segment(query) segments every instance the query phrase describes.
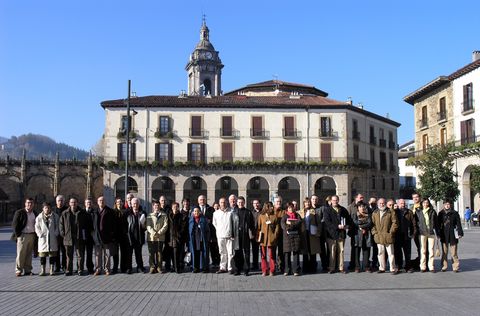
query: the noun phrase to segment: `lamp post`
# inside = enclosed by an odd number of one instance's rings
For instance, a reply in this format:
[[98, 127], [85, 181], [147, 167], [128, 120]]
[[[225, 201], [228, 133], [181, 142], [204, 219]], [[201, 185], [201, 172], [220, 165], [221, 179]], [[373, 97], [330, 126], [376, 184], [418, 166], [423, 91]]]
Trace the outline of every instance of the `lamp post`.
[[126, 102], [127, 112], [126, 133], [126, 146], [125, 167], [125, 201], [127, 200], [128, 190], [128, 182], [129, 162], [129, 146], [130, 126], [130, 122], [131, 118], [130, 113], [130, 106], [131, 84], [131, 80], [128, 80], [128, 93]]

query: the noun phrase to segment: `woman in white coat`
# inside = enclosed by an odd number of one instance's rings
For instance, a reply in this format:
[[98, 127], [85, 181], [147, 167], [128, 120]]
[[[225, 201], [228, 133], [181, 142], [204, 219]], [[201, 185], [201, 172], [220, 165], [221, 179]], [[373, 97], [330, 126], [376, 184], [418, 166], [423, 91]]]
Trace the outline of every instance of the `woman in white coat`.
[[38, 250], [41, 263], [41, 271], [39, 275], [42, 276], [46, 275], [46, 257], [50, 257], [49, 263], [50, 265], [50, 275], [54, 275], [54, 267], [55, 258], [58, 253], [58, 246], [57, 237], [59, 234], [59, 216], [55, 213], [51, 211], [51, 206], [47, 203], [42, 203], [42, 212], [37, 216], [35, 226], [35, 231], [38, 237]]

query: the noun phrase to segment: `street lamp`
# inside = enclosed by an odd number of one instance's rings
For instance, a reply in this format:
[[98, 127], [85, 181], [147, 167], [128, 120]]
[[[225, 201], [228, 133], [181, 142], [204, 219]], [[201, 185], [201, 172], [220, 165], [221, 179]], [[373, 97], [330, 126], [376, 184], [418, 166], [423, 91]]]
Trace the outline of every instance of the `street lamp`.
[[[131, 130], [130, 124], [131, 120], [130, 109], [131, 85], [131, 80], [128, 80], [128, 93], [126, 101], [127, 112], [126, 133], [126, 145], [125, 166], [125, 201], [126, 201], [128, 193], [128, 187], [129, 169], [129, 165], [130, 143], [129, 145], [130, 139], [130, 128]], [[137, 114], [137, 112], [133, 110], [133, 115]]]

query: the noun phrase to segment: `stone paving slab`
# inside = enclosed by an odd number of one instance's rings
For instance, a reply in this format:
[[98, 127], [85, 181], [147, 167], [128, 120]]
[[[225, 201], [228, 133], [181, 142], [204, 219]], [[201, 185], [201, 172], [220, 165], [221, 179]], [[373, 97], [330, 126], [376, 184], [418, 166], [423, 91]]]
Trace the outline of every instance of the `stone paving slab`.
[[[179, 275], [171, 273], [163, 274], [120, 274], [109, 276], [67, 276], [62, 275], [42, 277], [36, 276], [16, 278], [14, 274], [15, 244], [9, 240], [11, 229], [0, 227], [0, 315], [50, 314], [69, 315], [90, 315], [94, 314], [113, 315], [268, 315], [274, 314], [285, 315], [295, 313], [306, 315], [448, 315], [478, 315], [475, 296], [480, 289], [480, 276], [480, 228], [468, 229], [459, 247], [462, 272], [399, 274], [401, 275], [359, 273], [306, 275], [298, 277], [288, 276], [263, 277], [257, 272], [248, 277], [227, 275], [183, 273]], [[34, 259], [34, 271], [38, 272], [40, 259]], [[349, 252], [348, 246], [345, 256], [348, 262]], [[435, 266], [440, 265], [438, 258]]]

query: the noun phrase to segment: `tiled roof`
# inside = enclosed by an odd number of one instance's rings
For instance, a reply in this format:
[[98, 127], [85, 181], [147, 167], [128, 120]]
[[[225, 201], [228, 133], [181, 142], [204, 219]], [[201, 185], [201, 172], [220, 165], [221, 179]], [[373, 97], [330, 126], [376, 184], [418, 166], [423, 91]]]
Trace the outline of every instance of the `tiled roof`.
[[[204, 97], [202, 96], [168, 96], [159, 95], [155, 96], [148, 96], [131, 98], [130, 107], [183, 108], [229, 108], [236, 109], [240, 108], [279, 109], [305, 109], [309, 108], [314, 109], [348, 109], [377, 119], [398, 127], [399, 123], [347, 103], [319, 96], [300, 96], [296, 97], [284, 96], [265, 96], [267, 97], [238, 95]], [[126, 108], [125, 99], [119, 99], [115, 100], [109, 100], [101, 102], [102, 108]]]
[[313, 86], [296, 83], [287, 82], [279, 80], [270, 80], [262, 82], [249, 84], [244, 87], [230, 91], [224, 95], [235, 95], [241, 92], [255, 91], [268, 89], [273, 91], [278, 88], [281, 91], [286, 91], [303, 93], [327, 97], [328, 93], [319, 89], [318, 89]]
[[476, 60], [457, 70], [448, 76], [441, 76], [404, 97], [404, 101], [414, 106], [415, 101], [424, 96], [438, 87], [446, 83], [448, 83], [480, 67], [480, 60]]

